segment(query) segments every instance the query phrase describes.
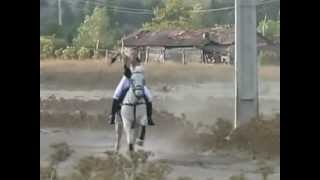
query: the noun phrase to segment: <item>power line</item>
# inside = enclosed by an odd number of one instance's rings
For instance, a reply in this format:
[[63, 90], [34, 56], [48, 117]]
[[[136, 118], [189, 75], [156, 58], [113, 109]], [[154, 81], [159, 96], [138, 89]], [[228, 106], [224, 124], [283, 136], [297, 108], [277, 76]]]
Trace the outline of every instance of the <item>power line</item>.
[[[120, 13], [134, 14], [143, 15], [152, 15], [154, 14], [152, 10], [148, 9], [126, 8], [128, 7], [115, 6], [109, 5], [99, 1], [95, 1], [92, 3], [96, 3], [94, 5], [101, 7], [105, 7], [109, 10]], [[189, 11], [189, 12], [194, 13], [208, 13], [217, 12], [234, 10], [234, 6], [229, 6], [231, 7], [227, 7], [212, 9], [194, 10]], [[256, 6], [260, 6], [276, 2], [281, 2], [278, 0], [270, 0], [266, 1], [263, 1], [256, 4]], [[82, 11], [88, 11], [84, 9], [79, 9], [82, 8], [78, 5], [79, 6], [73, 6], [75, 9], [75, 7]], [[86, 4], [89, 2], [87, 1], [85, 2], [83, 1], [78, 2], [81, 4]], [[69, 2], [64, 2], [71, 5], [75, 5]]]
[[[213, 12], [226, 11], [230, 10], [234, 10], [234, 6], [228, 6], [230, 7], [226, 7], [214, 9], [198, 10], [194, 11], [190, 11], [190, 12], [195, 13], [200, 13]], [[273, 3], [276, 2], [281, 2], [278, 0], [270, 0], [266, 1], [263, 1], [256, 4], [256, 6], [261, 6], [267, 4]]]
[[[111, 8], [123, 10], [138, 11], [153, 12], [153, 10], [148, 9], [132, 8], [123, 7], [114, 5], [112, 5], [102, 2], [98, 1], [94, 1], [95, 5], [102, 6], [106, 6], [107, 8]], [[86, 4], [89, 2], [80, 1], [81, 4]]]
[[210, 12], [214, 12], [223, 11], [230, 10], [234, 9], [233, 5], [232, 7], [227, 7], [215, 9], [211, 9], [201, 10], [189, 11], [192, 13], [197, 13]]

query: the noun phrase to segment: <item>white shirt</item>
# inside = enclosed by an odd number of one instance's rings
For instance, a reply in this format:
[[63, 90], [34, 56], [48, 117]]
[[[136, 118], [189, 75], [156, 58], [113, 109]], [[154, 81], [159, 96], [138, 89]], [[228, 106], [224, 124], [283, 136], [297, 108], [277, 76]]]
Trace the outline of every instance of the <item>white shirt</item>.
[[[114, 99], [120, 99], [118, 98], [122, 95], [121, 94], [124, 90], [129, 88], [130, 87], [130, 83], [129, 79], [125, 76], [123, 76], [121, 80], [117, 86], [117, 87], [113, 96]], [[149, 89], [145, 86], [144, 87], [144, 92], [146, 96], [150, 103], [152, 100], [152, 96]], [[134, 70], [132, 66], [130, 68], [132, 72], [139, 69], [140, 71], [142, 67], [142, 71], [143, 69], [143, 67], [141, 66], [136, 66]]]

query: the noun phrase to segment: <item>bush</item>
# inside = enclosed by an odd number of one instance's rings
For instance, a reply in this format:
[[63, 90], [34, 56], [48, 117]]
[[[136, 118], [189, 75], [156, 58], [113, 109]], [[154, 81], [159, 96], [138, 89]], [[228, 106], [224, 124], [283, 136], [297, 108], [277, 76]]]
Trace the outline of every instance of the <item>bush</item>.
[[51, 36], [40, 36], [40, 57], [43, 58], [49, 58], [53, 56], [54, 48], [54, 35], [53, 37]]
[[82, 47], [77, 51], [77, 57], [78, 55], [79, 59], [85, 59], [90, 58], [90, 50], [88, 48]]
[[103, 57], [105, 52], [106, 51], [100, 50], [94, 50], [93, 60], [94, 59], [98, 59]]
[[46, 167], [42, 167], [40, 164], [40, 180], [56, 180], [58, 179], [57, 174], [57, 172], [55, 168], [51, 165], [50, 165]]
[[75, 47], [70, 47], [68, 46], [67, 48], [62, 51], [62, 55], [63, 59], [76, 59], [77, 57], [77, 51]]
[[109, 155], [105, 158], [99, 158], [90, 156], [82, 158], [79, 162], [75, 167], [75, 172], [64, 178], [66, 180], [75, 180], [84, 179], [99, 180], [103, 179], [116, 180], [125, 180], [129, 179], [138, 180], [150, 180], [148, 179], [157, 180], [163, 180], [167, 179], [167, 175], [171, 172], [172, 168], [162, 163], [158, 162], [149, 162], [148, 157], [153, 153], [142, 151], [132, 153], [127, 156], [120, 154], [112, 152], [105, 152]]
[[244, 174], [240, 174], [238, 175], [234, 175], [229, 178], [231, 180], [247, 180], [246, 176]]
[[50, 157], [51, 163], [54, 165], [64, 161], [71, 156], [71, 155], [74, 151], [70, 148], [68, 144], [63, 142], [64, 143], [59, 143], [51, 145], [51, 149], [52, 147], [55, 151]]
[[67, 44], [67, 42], [63, 39], [59, 38], [58, 40], [58, 38], [54, 38], [53, 40], [54, 44], [54, 49], [56, 50], [57, 49], [61, 49], [66, 48]]
[[261, 155], [264, 157], [269, 158], [276, 157], [280, 155], [280, 120], [277, 116], [271, 119], [265, 120], [261, 118], [257, 119], [254, 119], [247, 123], [241, 125], [233, 132], [231, 137], [230, 144], [239, 149], [245, 150], [251, 152], [254, 157]]
[[[62, 55], [60, 54], [59, 54], [61, 50], [59, 49], [61, 49], [66, 47], [66, 43], [64, 39], [59, 39], [55, 38], [55, 35], [51, 35], [53, 36], [40, 36], [40, 58], [42, 59], [54, 57], [58, 57]], [[59, 50], [58, 52], [56, 54], [56, 50]], [[58, 54], [58, 56], [56, 55]]]
[[267, 51], [262, 51], [259, 53], [259, 57], [258, 58], [261, 64], [263, 65], [270, 64], [279, 65], [280, 63], [280, 58], [277, 54]]

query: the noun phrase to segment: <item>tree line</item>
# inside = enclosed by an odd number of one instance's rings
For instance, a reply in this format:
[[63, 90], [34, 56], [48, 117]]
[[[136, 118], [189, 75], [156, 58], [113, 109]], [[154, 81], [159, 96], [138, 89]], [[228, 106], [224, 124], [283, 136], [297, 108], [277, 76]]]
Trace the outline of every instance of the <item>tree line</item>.
[[[47, 0], [40, 0], [41, 15], [40, 22], [40, 41], [41, 45], [40, 54], [41, 58], [57, 57], [70, 58], [77, 58], [98, 57], [104, 54], [97, 49], [109, 49], [114, 48], [120, 44], [119, 40], [123, 36], [139, 29], [152, 30], [177, 29], [194, 29], [208, 27], [216, 25], [234, 24], [234, 10], [210, 12], [194, 13], [203, 10], [220, 8], [234, 6], [234, 1], [216, 0], [133, 0], [129, 1], [121, 0], [81, 0], [73, 1], [61, 0], [62, 25], [58, 25], [58, 1], [54, 2]], [[272, 39], [277, 36], [280, 28], [280, 3], [270, 3], [257, 8], [257, 17], [258, 31]]]

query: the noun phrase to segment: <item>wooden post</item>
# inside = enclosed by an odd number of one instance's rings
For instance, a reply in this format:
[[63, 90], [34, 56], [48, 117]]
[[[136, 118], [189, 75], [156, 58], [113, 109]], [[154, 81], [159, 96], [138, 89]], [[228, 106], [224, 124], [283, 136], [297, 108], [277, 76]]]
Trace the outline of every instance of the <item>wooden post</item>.
[[166, 57], [165, 58], [166, 54], [166, 48], [163, 48], [162, 54], [163, 58], [163, 65], [165, 63]]
[[99, 46], [99, 40], [97, 40], [96, 45], [96, 50], [98, 50]]
[[205, 54], [203, 49], [202, 52], [202, 61], [205, 65], [206, 63], [206, 59]]
[[123, 65], [124, 61], [124, 58], [123, 60], [124, 54], [124, 46], [123, 37], [121, 40], [121, 50], [120, 54], [121, 52], [120, 59], [120, 60]]
[[185, 61], [185, 49], [182, 49], [182, 64], [186, 64]]
[[109, 58], [109, 53], [108, 49], [106, 49], [105, 54], [105, 60], [108, 60]]
[[145, 59], [145, 63], [148, 63], [149, 59], [149, 54], [150, 48], [148, 47], [147, 46], [146, 50], [145, 54], [146, 52]]

